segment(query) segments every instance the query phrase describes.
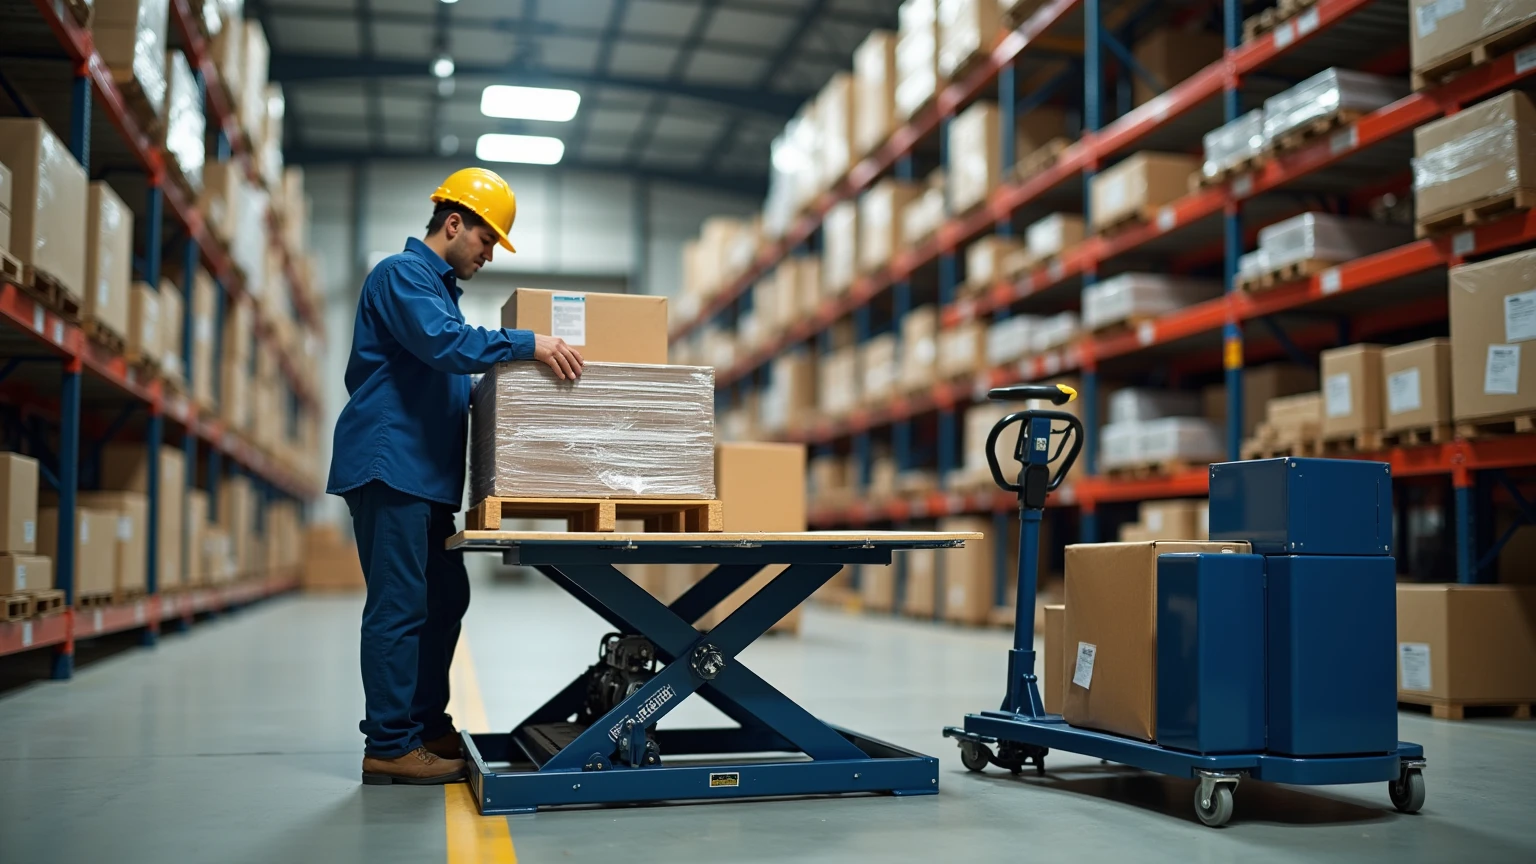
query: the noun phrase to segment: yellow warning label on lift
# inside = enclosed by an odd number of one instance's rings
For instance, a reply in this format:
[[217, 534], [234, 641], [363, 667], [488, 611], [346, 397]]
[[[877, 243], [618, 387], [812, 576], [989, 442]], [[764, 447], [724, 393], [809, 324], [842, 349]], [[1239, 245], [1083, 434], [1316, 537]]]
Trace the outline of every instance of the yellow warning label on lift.
[[1228, 370], [1242, 369], [1243, 364], [1243, 348], [1241, 338], [1227, 338], [1224, 344], [1224, 368]]
[[710, 788], [737, 787], [740, 785], [740, 780], [739, 773], [735, 772], [727, 773], [711, 773], [709, 776], [709, 784]]

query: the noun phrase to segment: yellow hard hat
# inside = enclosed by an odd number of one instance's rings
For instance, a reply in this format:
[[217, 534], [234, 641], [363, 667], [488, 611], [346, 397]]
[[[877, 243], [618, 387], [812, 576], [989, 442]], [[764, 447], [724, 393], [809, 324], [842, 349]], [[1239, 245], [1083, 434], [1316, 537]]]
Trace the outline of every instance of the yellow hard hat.
[[516, 252], [508, 236], [515, 220], [517, 209], [516, 196], [504, 179], [494, 172], [483, 168], [474, 167], [459, 170], [450, 175], [430, 197], [433, 202], [451, 202], [463, 205], [485, 220], [498, 236], [500, 244], [510, 252]]

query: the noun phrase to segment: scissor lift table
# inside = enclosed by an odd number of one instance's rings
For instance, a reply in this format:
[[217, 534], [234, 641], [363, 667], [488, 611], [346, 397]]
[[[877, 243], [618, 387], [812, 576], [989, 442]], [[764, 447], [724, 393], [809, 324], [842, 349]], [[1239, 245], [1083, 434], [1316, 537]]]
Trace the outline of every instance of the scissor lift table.
[[[471, 788], [483, 815], [525, 813], [543, 806], [850, 793], [935, 794], [938, 789], [938, 760], [822, 722], [743, 665], [737, 655], [848, 564], [889, 564], [896, 550], [957, 547], [980, 534], [920, 532], [706, 533], [669, 534], [464, 531], [449, 540], [449, 549], [501, 553], [508, 564], [531, 566], [610, 623], [618, 633], [604, 641], [604, 659], [625, 650], [635, 669], [633, 676], [600, 663], [587, 670], [507, 734], [463, 734]], [[714, 564], [713, 571], [668, 606], [615, 568], [621, 564]], [[736, 728], [656, 730], [654, 725], [694, 692], [738, 724]], [[693, 624], [766, 567], [789, 565], [707, 634]], [[620, 694], [606, 701], [601, 696], [617, 680]]]

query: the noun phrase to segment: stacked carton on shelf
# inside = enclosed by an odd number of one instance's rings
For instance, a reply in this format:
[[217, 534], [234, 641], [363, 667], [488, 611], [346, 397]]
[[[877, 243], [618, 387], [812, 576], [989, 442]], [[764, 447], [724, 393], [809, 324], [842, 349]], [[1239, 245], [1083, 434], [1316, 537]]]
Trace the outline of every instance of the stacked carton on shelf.
[[91, 33], [94, 47], [112, 73], [130, 106], [149, 115], [140, 118], [158, 126], [164, 116], [167, 90], [166, 50], [169, 44], [169, 0], [95, 0]]
[[86, 256], [80, 253], [80, 241], [85, 232], [89, 193], [86, 173], [64, 144], [42, 120], [4, 118], [0, 120], [0, 162], [10, 170], [10, 230], [7, 247], [10, 254], [54, 282], [63, 300], [82, 305], [86, 288]]
[[89, 185], [85, 244], [86, 286], [83, 311], [85, 319], [94, 331], [103, 331], [119, 340], [126, 340], [130, 322], [130, 298], [134, 241], [133, 213], [104, 181], [96, 181]]
[[39, 468], [36, 459], [13, 452], [0, 452], [0, 596], [53, 589], [52, 559], [40, 553], [38, 492]]

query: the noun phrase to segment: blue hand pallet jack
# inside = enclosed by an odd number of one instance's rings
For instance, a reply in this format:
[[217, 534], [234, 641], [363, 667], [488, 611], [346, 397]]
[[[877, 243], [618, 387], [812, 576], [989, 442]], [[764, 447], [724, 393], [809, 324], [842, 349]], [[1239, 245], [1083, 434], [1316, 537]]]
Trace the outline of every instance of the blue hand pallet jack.
[[[471, 788], [482, 815], [525, 813], [547, 806], [846, 793], [935, 794], [938, 790], [938, 760], [822, 722], [743, 665], [736, 656], [848, 564], [889, 564], [896, 550], [957, 547], [980, 534], [824, 532], [788, 534], [548, 534], [469, 530], [449, 539], [449, 549], [502, 553], [506, 563], [533, 567], [616, 628], [601, 643], [599, 661], [506, 734], [462, 734]], [[616, 564], [715, 564], [714, 570], [669, 606], [617, 570]], [[657, 730], [656, 723], [695, 692], [738, 724], [738, 728]], [[767, 566], [789, 565], [710, 632], [701, 633], [693, 624]]]
[[[992, 764], [1017, 774], [1028, 764], [1043, 776], [1046, 757], [1052, 748], [1168, 775], [1198, 779], [1193, 808], [1202, 823], [1215, 828], [1226, 824], [1232, 816], [1234, 792], [1241, 778], [1299, 785], [1352, 784], [1387, 781], [1391, 801], [1402, 813], [1418, 812], [1425, 798], [1423, 748], [1419, 745], [1400, 741], [1394, 752], [1354, 756], [1297, 758], [1260, 752], [1214, 755], [1185, 752], [1137, 740], [1067, 725], [1061, 716], [1045, 713], [1035, 673], [1034, 630], [1039, 530], [1047, 496], [1061, 485], [1080, 452], [1084, 438], [1082, 423], [1070, 413], [1051, 410], [1023, 410], [1006, 415], [991, 429], [987, 446], [988, 463], [997, 485], [1018, 495], [1021, 524], [1014, 645], [1009, 654], [1006, 693], [1000, 710], [966, 715], [963, 727], [945, 727], [943, 736], [957, 740], [965, 767], [975, 773]], [[1072, 389], [1053, 385], [1022, 385], [991, 390], [989, 398], [999, 401], [1043, 400], [1059, 406], [1076, 397]], [[1005, 429], [1020, 424], [1014, 458], [1022, 464], [1016, 483], [1006, 480], [994, 449]], [[1061, 437], [1054, 453], [1051, 449], [1052, 432]], [[1061, 460], [1053, 474], [1050, 466]]]

